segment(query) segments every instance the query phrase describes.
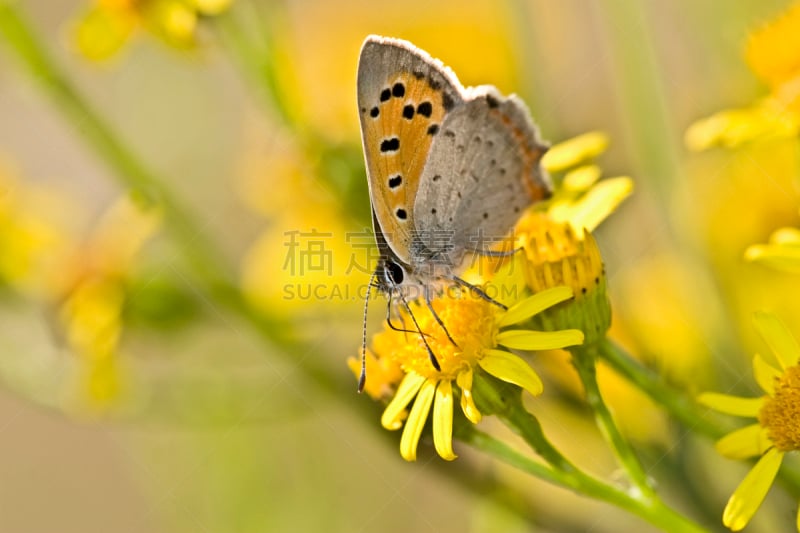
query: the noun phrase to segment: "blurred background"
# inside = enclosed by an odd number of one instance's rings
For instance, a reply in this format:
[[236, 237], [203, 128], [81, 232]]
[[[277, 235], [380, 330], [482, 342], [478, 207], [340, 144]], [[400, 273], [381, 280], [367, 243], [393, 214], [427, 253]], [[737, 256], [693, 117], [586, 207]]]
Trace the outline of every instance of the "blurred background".
[[[346, 361], [360, 346], [362, 302], [355, 291], [369, 279], [369, 207], [355, 103], [355, 70], [361, 42], [370, 33], [406, 38], [453, 68], [464, 85], [491, 84], [524, 97], [546, 140], [555, 143], [594, 129], [606, 132], [612, 143], [599, 161], [606, 175], [630, 175], [636, 192], [596, 233], [607, 267], [614, 317], [612, 336], [673, 384], [692, 394], [711, 389], [757, 396], [749, 370], [750, 356], [765, 348], [750, 325], [753, 310], [773, 309], [795, 331], [800, 331], [796, 280], [741, 260], [746, 246], [765, 241], [775, 228], [798, 225], [797, 141], [777, 139], [691, 154], [683, 143], [689, 125], [721, 109], [746, 106], [769, 92], [742, 60], [748, 33], [784, 10], [786, 1], [692, 2], [564, 1], [278, 1], [236, 0], [220, 14], [198, 2], [195, 21], [143, 6], [146, 0], [28, 0], [16, 3], [56, 62], [132, 153], [180, 199], [199, 225], [191, 228], [190, 246], [208, 241], [255, 313], [268, 319], [257, 329], [202, 290], [195, 266], [169, 236], [158, 214], [142, 215], [130, 207], [118, 177], [80, 133], [85, 123], [58, 110], [0, 39], [0, 451], [0, 532], [115, 532], [409, 531], [648, 531], [641, 520], [537, 482], [455, 445], [460, 460], [447, 465], [427, 449], [416, 464], [404, 464], [397, 451], [399, 435], [379, 428], [380, 406], [358, 394]], [[678, 426], [618, 377], [603, 371], [602, 388], [668, 502], [717, 531], [722, 508], [747, 467], [718, 457], [709, 442]], [[528, 405], [569, 458], [598, 476], [614, 479], [615, 466], [580, 399], [580, 389], [562, 355], [548, 354], [533, 361], [545, 376], [545, 394]], [[772, 495], [748, 530], [791, 516], [794, 504], [779, 493]], [[494, 494], [497, 478], [520, 488], [516, 494]], [[384, 311], [376, 305], [369, 330], [378, 328]]]

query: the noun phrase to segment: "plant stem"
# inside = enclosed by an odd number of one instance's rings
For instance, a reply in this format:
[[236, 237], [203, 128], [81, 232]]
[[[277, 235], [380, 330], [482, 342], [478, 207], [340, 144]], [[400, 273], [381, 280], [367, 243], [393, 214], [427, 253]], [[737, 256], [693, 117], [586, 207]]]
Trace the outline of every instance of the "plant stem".
[[[657, 374], [637, 361], [612, 341], [605, 339], [599, 346], [599, 356], [621, 375], [627, 379], [663, 407], [673, 416], [692, 431], [698, 433], [715, 440], [720, 438], [732, 429], [702, 415], [710, 410], [699, 405], [682, 391], [676, 389], [663, 382]], [[792, 465], [784, 464], [779, 473], [779, 478], [794, 497], [800, 497], [800, 470]]]
[[689, 428], [713, 439], [717, 439], [723, 436], [729, 429], [711, 419], [703, 417], [701, 413], [708, 410], [700, 406], [685, 394], [664, 383], [657, 374], [634, 359], [621, 348], [610, 340], [606, 339], [599, 344], [598, 355], [616, 371], [635, 385], [668, 411], [673, 416]]
[[698, 533], [706, 530], [663, 504], [654, 493], [646, 498], [641, 492], [627, 493], [594, 478], [583, 472], [559, 452], [545, 436], [537, 419], [523, 408], [518, 390], [513, 393], [506, 385], [489, 382], [476, 376], [472, 389], [476, 399], [481, 401], [480, 410], [494, 413], [508, 426], [521, 436], [550, 466], [548, 467], [525, 456], [490, 436], [468, 428], [458, 435], [464, 441], [504, 462], [529, 473], [534, 476], [582, 495], [604, 501], [636, 515], [666, 531], [679, 531], [689, 533]]
[[653, 489], [648, 481], [648, 477], [630, 444], [623, 436], [619, 430], [608, 407], [603, 399], [598, 386], [596, 370], [597, 355], [595, 345], [575, 347], [571, 349], [572, 360], [585, 390], [586, 400], [593, 411], [597, 425], [621, 465], [626, 471], [634, 485], [649, 499], [655, 497]]

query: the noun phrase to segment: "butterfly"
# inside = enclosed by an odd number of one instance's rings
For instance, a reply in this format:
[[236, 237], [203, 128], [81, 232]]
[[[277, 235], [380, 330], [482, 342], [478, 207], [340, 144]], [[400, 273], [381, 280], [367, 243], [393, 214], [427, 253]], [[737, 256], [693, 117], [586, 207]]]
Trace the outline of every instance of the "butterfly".
[[[445, 284], [461, 285], [492, 301], [479, 287], [474, 286], [459, 277], [477, 253], [492, 253], [484, 249], [487, 238], [499, 239], [507, 235], [526, 207], [551, 195], [551, 182], [539, 163], [548, 146], [542, 143], [525, 104], [517, 96], [502, 96], [494, 86], [463, 87], [450, 69], [407, 41], [372, 35], [367, 37], [360, 52], [357, 79], [357, 99], [372, 211], [373, 228], [380, 257], [370, 283], [389, 296], [390, 312], [392, 301], [400, 301], [417, 326], [407, 302], [421, 296], [450, 339], [455, 344], [430, 303], [431, 296]], [[360, 392], [366, 380], [366, 302], [365, 309]], [[436, 358], [418, 327], [435, 369], [439, 369]], [[386, 321], [393, 327], [389, 311]]]

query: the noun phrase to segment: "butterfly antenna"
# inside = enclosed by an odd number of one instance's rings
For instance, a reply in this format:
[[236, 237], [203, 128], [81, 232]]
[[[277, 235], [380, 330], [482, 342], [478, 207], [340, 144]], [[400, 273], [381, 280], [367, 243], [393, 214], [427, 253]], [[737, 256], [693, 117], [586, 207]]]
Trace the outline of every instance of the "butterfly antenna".
[[362, 328], [361, 364], [361, 370], [358, 385], [358, 393], [363, 392], [366, 381], [366, 353], [367, 331], [368, 306], [370, 297], [371, 289], [374, 285], [376, 273], [374, 271], [370, 278], [370, 279], [364, 304], [364, 308]]

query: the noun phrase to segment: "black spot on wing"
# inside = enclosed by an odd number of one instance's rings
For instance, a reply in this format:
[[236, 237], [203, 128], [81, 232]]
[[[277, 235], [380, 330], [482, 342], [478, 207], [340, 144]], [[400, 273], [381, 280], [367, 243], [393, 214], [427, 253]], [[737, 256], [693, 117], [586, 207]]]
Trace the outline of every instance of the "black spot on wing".
[[396, 215], [398, 219], [402, 220], [406, 220], [407, 218], [407, 212], [403, 209], [401, 208], [396, 210]]
[[442, 96], [442, 103], [445, 110], [445, 111], [449, 111], [454, 107], [455, 103], [455, 102], [451, 95], [446, 92], [444, 92]]
[[388, 180], [389, 188], [394, 189], [400, 186], [402, 182], [402, 176], [398, 174], [392, 177]]
[[370, 111], [370, 115], [373, 119], [374, 118], [378, 117], [379, 113], [379, 109], [376, 105], [376, 107], [373, 107]]
[[407, 105], [405, 106], [404, 106], [402, 114], [404, 118], [409, 120], [413, 119], [414, 115], [414, 109], [413, 105]]
[[431, 117], [433, 109], [431, 102], [423, 102], [418, 105], [417, 109], [417, 113], [427, 118]]
[[380, 101], [383, 102], [388, 101], [391, 97], [391, 91], [388, 87], [381, 92], [380, 97]]
[[395, 137], [390, 138], [382, 140], [380, 146], [380, 150], [382, 153], [393, 152], [399, 150], [399, 138]]
[[392, 95], [395, 97], [403, 97], [405, 93], [405, 88], [403, 84], [399, 82], [394, 84], [392, 88]]
[[437, 134], [439, 130], [439, 125], [437, 124], [433, 124], [428, 128], [427, 133], [428, 135], [432, 135], [432, 136]]

